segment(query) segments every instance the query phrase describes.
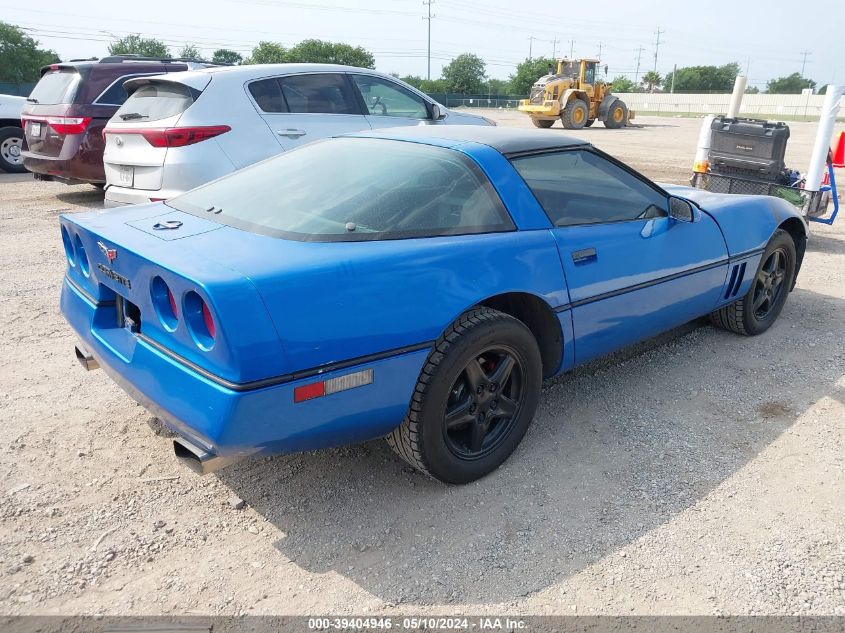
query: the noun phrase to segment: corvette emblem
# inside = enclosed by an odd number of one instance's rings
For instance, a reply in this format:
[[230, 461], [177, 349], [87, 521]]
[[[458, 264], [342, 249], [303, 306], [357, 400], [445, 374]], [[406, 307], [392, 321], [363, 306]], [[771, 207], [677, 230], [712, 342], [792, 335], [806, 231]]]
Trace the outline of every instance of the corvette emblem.
[[152, 228], [155, 230], [170, 230], [177, 229], [182, 226], [183, 222], [176, 220], [165, 220], [167, 221], [155, 223]]
[[117, 257], [117, 253], [116, 249], [108, 248], [102, 241], [97, 243], [99, 249], [106, 257], [110, 263], [114, 261]]

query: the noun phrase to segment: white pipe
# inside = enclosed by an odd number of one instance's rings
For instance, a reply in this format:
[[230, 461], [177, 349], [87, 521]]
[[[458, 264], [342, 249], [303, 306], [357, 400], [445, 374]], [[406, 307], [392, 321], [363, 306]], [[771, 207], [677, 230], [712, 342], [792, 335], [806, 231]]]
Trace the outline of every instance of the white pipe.
[[736, 78], [734, 87], [727, 115], [728, 118], [736, 118], [739, 114], [742, 101], [746, 87], [747, 80], [745, 76], [739, 75]]
[[714, 114], [708, 114], [703, 120], [698, 139], [694, 163], [693, 172], [706, 173], [708, 169], [708, 153], [710, 148], [711, 138], [711, 127], [712, 123], [715, 118]]
[[805, 190], [815, 192], [819, 191], [828, 154], [835, 121], [839, 108], [839, 102], [845, 91], [845, 85], [839, 87], [829, 83], [822, 107], [813, 149], [809, 166], [805, 175], [806, 179]]

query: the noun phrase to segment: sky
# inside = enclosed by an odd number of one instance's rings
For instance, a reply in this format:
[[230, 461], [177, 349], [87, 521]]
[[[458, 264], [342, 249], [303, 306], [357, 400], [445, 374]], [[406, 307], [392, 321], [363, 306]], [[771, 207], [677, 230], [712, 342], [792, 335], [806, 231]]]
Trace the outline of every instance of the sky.
[[[485, 60], [489, 78], [506, 79], [527, 56], [599, 56], [609, 66], [609, 78], [621, 75], [634, 79], [639, 62], [639, 76], [655, 67], [662, 76], [677, 66], [739, 63], [752, 85], [764, 90], [767, 79], [802, 71], [820, 85], [845, 80], [845, 3], [841, 0], [817, 0], [810, 14], [792, 0], [736, 1], [727, 4], [648, 0], [604, 0], [600, 2], [530, 3], [501, 0], [434, 0], [431, 9], [431, 78], [438, 78], [442, 67], [461, 52], [473, 52]], [[427, 5], [421, 0], [136, 0], [132, 2], [44, 0], [32, 4], [0, 0], [0, 19], [26, 29], [43, 47], [55, 49], [63, 59], [105, 56], [109, 41], [134, 32], [166, 41], [174, 56], [185, 43], [195, 44], [208, 58], [216, 48], [231, 48], [246, 56], [259, 40], [269, 40], [290, 46], [307, 37], [346, 42], [372, 51], [378, 71], [427, 76]]]

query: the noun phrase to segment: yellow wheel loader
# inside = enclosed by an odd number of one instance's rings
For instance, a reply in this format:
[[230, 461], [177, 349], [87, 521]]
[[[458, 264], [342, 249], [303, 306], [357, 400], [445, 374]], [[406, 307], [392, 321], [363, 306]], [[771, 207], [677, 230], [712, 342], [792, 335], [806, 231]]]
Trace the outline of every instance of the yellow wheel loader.
[[601, 120], [606, 127], [614, 129], [624, 127], [634, 116], [623, 101], [611, 93], [611, 84], [596, 80], [598, 59], [588, 59], [570, 60], [564, 58], [558, 61], [556, 73], [550, 64], [548, 74], [537, 81], [532, 87], [529, 98], [519, 101], [518, 110], [527, 113], [536, 127], [549, 129], [559, 117], [565, 129], [580, 129], [591, 126], [596, 120]]

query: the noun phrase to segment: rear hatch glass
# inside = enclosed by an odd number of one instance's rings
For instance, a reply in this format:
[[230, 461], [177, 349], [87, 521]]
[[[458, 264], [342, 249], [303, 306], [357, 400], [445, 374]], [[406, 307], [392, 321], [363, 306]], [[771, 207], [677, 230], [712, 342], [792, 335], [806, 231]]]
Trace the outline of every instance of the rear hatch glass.
[[133, 93], [129, 97], [115, 115], [115, 120], [126, 122], [136, 121], [141, 122], [156, 121], [180, 114], [193, 104], [194, 98], [192, 90], [183, 84], [172, 82], [152, 82], [141, 86]]
[[79, 83], [80, 75], [74, 70], [60, 70], [58, 71], [51, 71], [44, 75], [34, 88], [28, 100], [32, 103], [40, 105], [51, 104], [69, 104], [73, 102]]

